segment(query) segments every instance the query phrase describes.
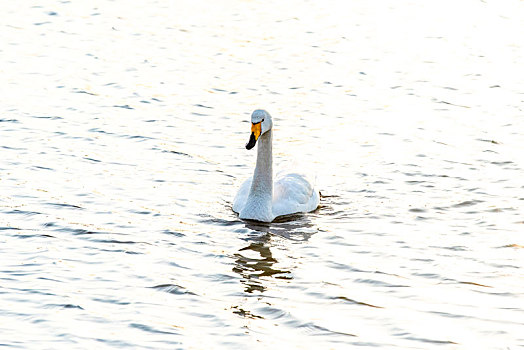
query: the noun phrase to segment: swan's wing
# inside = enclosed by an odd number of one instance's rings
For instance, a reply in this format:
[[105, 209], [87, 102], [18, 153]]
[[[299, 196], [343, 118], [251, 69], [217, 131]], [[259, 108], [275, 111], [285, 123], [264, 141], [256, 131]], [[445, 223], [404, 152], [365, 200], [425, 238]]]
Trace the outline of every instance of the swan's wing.
[[252, 176], [243, 182], [243, 183], [240, 187], [234, 199], [233, 205], [233, 209], [236, 213], [240, 213], [241, 209], [244, 208], [250, 189], [252, 180]]
[[308, 212], [317, 208], [319, 203], [319, 194], [304, 175], [299, 173], [278, 173], [274, 185], [273, 212], [275, 216], [279, 216], [299, 212]]

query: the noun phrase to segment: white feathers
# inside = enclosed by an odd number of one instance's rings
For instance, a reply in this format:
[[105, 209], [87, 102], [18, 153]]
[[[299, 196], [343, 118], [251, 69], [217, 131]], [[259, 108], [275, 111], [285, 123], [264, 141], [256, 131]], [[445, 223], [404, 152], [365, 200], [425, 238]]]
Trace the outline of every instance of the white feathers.
[[276, 217], [293, 213], [302, 212], [309, 212], [314, 210], [318, 207], [320, 198], [319, 194], [308, 181], [304, 175], [297, 173], [279, 173], [276, 177], [274, 185], [273, 196], [273, 213]]

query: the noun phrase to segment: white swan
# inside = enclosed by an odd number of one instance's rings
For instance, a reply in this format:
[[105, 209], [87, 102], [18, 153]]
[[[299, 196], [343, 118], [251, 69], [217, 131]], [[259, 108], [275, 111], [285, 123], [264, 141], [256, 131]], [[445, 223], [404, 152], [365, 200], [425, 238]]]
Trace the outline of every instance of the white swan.
[[272, 119], [269, 113], [264, 110], [255, 110], [251, 117], [251, 136], [246, 146], [248, 150], [253, 148], [258, 140], [258, 146], [256, 166], [253, 176], [246, 180], [241, 186], [234, 200], [233, 210], [238, 213], [240, 218], [266, 222], [270, 222], [279, 216], [301, 212], [309, 212], [314, 210], [318, 207], [320, 200], [320, 195], [307, 180], [304, 176], [298, 173], [278, 173], [275, 181], [273, 184], [272, 155]]

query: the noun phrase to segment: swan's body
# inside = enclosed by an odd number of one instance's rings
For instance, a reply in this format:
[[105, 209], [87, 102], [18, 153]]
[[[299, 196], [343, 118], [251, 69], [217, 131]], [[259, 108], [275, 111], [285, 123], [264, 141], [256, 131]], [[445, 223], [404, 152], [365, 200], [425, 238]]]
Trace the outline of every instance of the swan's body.
[[257, 161], [254, 175], [242, 184], [234, 200], [233, 210], [238, 213], [240, 218], [268, 222], [273, 221], [276, 217], [300, 212], [307, 212], [315, 210], [319, 204], [320, 198], [319, 194], [308, 181], [305, 176], [295, 172], [289, 173], [278, 173], [273, 183], [272, 156], [272, 123], [271, 116], [264, 110], [255, 110], [252, 115], [252, 132], [250, 140], [245, 148], [251, 149], [258, 140]]

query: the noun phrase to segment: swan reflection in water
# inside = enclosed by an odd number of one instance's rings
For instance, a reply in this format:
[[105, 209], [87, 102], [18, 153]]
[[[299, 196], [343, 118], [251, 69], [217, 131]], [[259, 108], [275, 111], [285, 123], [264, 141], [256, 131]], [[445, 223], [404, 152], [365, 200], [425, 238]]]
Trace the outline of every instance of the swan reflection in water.
[[244, 291], [250, 293], [255, 291], [264, 292], [267, 288], [263, 283], [264, 279], [261, 277], [272, 277], [276, 279], [293, 280], [292, 274], [289, 267], [283, 269], [275, 266], [275, 264], [289, 266], [288, 264], [280, 264], [275, 258], [271, 250], [273, 247], [275, 240], [279, 240], [279, 246], [282, 247], [282, 238], [286, 241], [292, 241], [289, 243], [302, 242], [306, 242], [317, 230], [307, 217], [299, 214], [277, 218], [273, 223], [266, 223], [251, 221], [245, 223], [246, 228], [255, 231], [245, 238], [248, 244], [233, 255], [236, 259], [233, 271], [241, 276], [241, 282], [245, 287]]

